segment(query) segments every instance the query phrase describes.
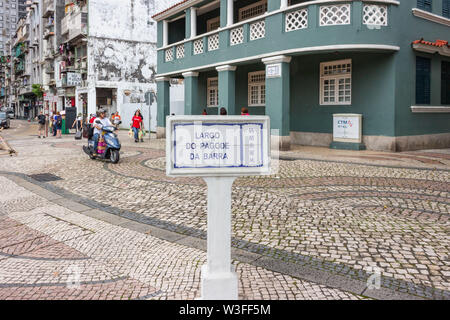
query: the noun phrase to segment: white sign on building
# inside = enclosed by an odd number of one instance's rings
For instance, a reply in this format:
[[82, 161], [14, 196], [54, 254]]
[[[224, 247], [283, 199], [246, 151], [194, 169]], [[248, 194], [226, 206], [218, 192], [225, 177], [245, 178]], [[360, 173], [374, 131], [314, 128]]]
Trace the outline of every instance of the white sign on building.
[[81, 86], [82, 82], [82, 77], [80, 73], [70, 72], [68, 72], [67, 75], [67, 86]]
[[337, 142], [343, 142], [362, 143], [362, 114], [333, 114], [333, 140]]
[[266, 67], [266, 78], [277, 78], [281, 77], [282, 73], [282, 69], [281, 63], [276, 63], [278, 64], [268, 64]]

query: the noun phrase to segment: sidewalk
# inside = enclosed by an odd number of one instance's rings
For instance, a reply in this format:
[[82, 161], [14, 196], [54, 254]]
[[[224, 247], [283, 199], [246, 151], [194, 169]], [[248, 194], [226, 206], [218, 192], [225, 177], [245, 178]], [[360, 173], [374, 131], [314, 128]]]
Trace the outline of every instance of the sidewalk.
[[[450, 172], [447, 165], [436, 166], [435, 160], [446, 164], [448, 150], [392, 154], [331, 150], [320, 148], [295, 147], [294, 151], [282, 155], [278, 174], [265, 177], [241, 177], [234, 182], [232, 196], [232, 242], [235, 264], [241, 277], [241, 297], [309, 298], [319, 285], [320, 297], [352, 297], [356, 294], [374, 298], [394, 298], [450, 299], [450, 275], [448, 271], [450, 212]], [[20, 132], [11, 136], [11, 144], [19, 153], [17, 157], [0, 156], [0, 170], [11, 193], [5, 192], [7, 204], [0, 203], [0, 213], [23, 224], [30, 219], [34, 225], [41, 226], [40, 220], [32, 220], [40, 211], [71, 223], [93, 219], [110, 226], [95, 229], [112, 248], [90, 249], [96, 242], [74, 242], [69, 245], [89, 257], [97, 258], [98, 249], [109, 257], [120, 256], [120, 246], [140, 254], [148, 250], [121, 236], [141, 239], [143, 245], [161, 243], [159, 250], [144, 258], [156, 260], [142, 264], [160, 282], [147, 284], [166, 293], [162, 283], [174, 281], [173, 288], [181, 286], [185, 291], [168, 290], [164, 298], [185, 297], [187, 291], [198, 290], [199, 267], [204, 263], [206, 224], [206, 186], [201, 178], [172, 178], [165, 175], [164, 140], [148, 139], [143, 143], [134, 143], [125, 132], [120, 132], [122, 144], [121, 161], [117, 164], [90, 160], [81, 149], [86, 140], [78, 141], [71, 135], [58, 139], [41, 139], [27, 134], [30, 125], [24, 124]], [[367, 291], [366, 281], [376, 269], [381, 273], [381, 289]], [[372, 153], [381, 158], [401, 156], [394, 166], [385, 159], [355, 159]], [[12, 197], [20, 194], [22, 187], [32, 193], [25, 201]], [[68, 220], [56, 213], [68, 209], [77, 220]], [[174, 267], [178, 273], [189, 275], [182, 285], [176, 282], [179, 276], [171, 272]], [[182, 252], [166, 257], [166, 242], [169, 252]], [[163, 277], [167, 266], [170, 280]], [[340, 292], [333, 296], [328, 289]], [[0, 238], [0, 242], [8, 240], [6, 236]], [[43, 209], [32, 211], [35, 206]]]

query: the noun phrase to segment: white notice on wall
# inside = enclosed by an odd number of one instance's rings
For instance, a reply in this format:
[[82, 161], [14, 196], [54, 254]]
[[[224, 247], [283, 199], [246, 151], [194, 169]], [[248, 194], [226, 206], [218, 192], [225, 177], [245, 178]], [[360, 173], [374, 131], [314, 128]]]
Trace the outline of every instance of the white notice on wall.
[[357, 114], [335, 114], [333, 117], [333, 135], [334, 141], [338, 141], [361, 142], [361, 120], [362, 116]]

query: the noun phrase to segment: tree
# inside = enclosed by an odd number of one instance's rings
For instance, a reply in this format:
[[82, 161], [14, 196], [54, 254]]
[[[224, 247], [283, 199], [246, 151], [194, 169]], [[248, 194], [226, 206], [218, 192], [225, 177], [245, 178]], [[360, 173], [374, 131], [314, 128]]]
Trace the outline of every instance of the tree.
[[43, 97], [43, 93], [44, 93], [41, 85], [39, 84], [33, 84], [32, 87], [32, 91], [38, 99], [42, 98]]

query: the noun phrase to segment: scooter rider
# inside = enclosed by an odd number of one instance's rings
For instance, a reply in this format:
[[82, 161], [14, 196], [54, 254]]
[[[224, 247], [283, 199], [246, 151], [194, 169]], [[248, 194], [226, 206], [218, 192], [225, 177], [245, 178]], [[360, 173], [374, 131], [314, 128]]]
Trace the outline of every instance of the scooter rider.
[[[109, 119], [105, 116], [106, 114], [105, 110], [101, 109], [98, 112], [99, 117], [95, 119], [93, 124], [94, 126], [94, 133], [93, 137], [94, 143], [94, 156], [97, 156], [97, 149], [100, 136], [102, 133], [102, 128], [105, 126], [113, 126]], [[101, 123], [97, 123], [98, 120]]]

